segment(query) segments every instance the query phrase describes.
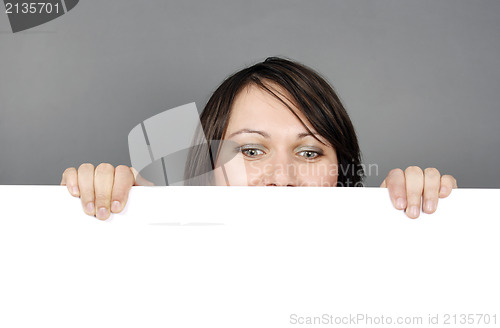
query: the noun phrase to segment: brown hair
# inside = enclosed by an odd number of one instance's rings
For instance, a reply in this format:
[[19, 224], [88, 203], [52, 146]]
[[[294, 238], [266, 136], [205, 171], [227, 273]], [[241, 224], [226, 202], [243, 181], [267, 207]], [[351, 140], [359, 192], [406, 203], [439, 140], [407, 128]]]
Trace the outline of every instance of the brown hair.
[[[253, 84], [268, 92], [285, 104], [298, 119], [297, 115], [283, 99], [285, 98], [293, 103], [307, 119], [316, 132], [328, 141], [335, 149], [339, 166], [337, 186], [361, 186], [364, 176], [364, 172], [361, 162], [361, 156], [356, 134], [351, 121], [344, 107], [332, 87], [316, 72], [310, 68], [293, 61], [276, 57], [269, 57], [264, 61], [242, 70], [230, 76], [218, 87], [209, 100], [200, 117], [201, 123], [205, 137], [208, 142], [223, 140], [230, 116], [233, 102], [238, 93], [246, 86]], [[195, 177], [213, 170], [215, 159], [211, 154], [217, 154], [217, 147], [213, 148], [211, 152], [201, 147], [192, 147], [186, 165], [185, 179], [189, 185], [210, 185], [210, 181], [197, 181]], [[272, 86], [277, 85], [289, 95], [284, 94]], [[305, 123], [301, 121], [306, 129]]]

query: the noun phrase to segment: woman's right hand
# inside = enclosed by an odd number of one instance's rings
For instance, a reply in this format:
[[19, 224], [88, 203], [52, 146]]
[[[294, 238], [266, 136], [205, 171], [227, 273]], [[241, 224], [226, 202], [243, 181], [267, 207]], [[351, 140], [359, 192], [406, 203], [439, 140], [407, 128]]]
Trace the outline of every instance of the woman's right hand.
[[120, 165], [115, 168], [110, 164], [106, 163], [102, 163], [95, 167], [91, 164], [87, 163], [82, 165], [77, 169], [72, 167], [65, 170], [62, 176], [61, 185], [66, 186], [72, 196], [81, 198], [82, 205], [85, 213], [89, 215], [94, 216], [101, 220], [105, 220], [110, 217], [110, 213], [118, 213], [122, 211], [126, 204], [131, 187], [136, 184], [137, 171], [124, 165]]

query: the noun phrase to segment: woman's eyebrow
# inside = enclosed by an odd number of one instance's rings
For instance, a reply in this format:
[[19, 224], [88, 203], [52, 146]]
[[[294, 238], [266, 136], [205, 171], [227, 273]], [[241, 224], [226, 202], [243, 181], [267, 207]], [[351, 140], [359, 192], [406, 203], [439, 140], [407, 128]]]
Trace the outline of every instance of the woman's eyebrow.
[[255, 133], [260, 135], [264, 137], [265, 138], [269, 138], [270, 136], [269, 134], [263, 131], [248, 129], [241, 129], [229, 135], [228, 138], [230, 138], [236, 135], [244, 133]]
[[298, 139], [303, 138], [307, 136], [313, 136], [314, 138], [314, 135], [319, 135], [319, 133], [315, 132], [311, 133], [307, 132], [303, 133], [300, 133], [296, 136], [298, 136]]

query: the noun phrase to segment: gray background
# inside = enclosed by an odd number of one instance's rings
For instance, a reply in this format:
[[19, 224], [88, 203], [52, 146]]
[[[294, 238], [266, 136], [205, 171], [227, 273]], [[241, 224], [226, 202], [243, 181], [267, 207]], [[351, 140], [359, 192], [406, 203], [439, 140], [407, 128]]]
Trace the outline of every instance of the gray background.
[[500, 187], [498, 168], [500, 160], [500, 0], [423, 0], [253, 1], [182, 1], [82, 0], [72, 11], [53, 21], [28, 31], [12, 34], [6, 13], [0, 12], [0, 184], [58, 184], [64, 168], [87, 162], [97, 163], [129, 164], [127, 137], [130, 130], [145, 119], [170, 108], [195, 101], [201, 111], [210, 94], [228, 74], [273, 55], [281, 55], [300, 61], [318, 70], [334, 85], [352, 118], [358, 133], [365, 162], [379, 164], [379, 176], [368, 176], [368, 186], [378, 185], [391, 168], [413, 165], [437, 167], [441, 172], [455, 175], [461, 187]]

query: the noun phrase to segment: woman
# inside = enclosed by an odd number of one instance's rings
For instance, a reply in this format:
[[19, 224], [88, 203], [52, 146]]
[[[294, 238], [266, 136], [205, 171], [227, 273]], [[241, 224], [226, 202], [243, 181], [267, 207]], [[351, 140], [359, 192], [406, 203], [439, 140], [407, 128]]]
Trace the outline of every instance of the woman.
[[[364, 176], [359, 147], [354, 129], [347, 113], [333, 89], [318, 73], [298, 63], [281, 58], [271, 57], [262, 62], [233, 74], [222, 83], [209, 100], [200, 117], [204, 135], [209, 143], [217, 145], [211, 152], [204, 152], [201, 147], [194, 147], [187, 158], [185, 179], [187, 185], [239, 185], [262, 186], [361, 186]], [[109, 164], [101, 164], [96, 168], [91, 164], [83, 164], [77, 169], [69, 168], [64, 171], [61, 184], [66, 185], [73, 196], [81, 198], [85, 213], [107, 220], [111, 213], [119, 213], [126, 204], [130, 188], [134, 185], [146, 185], [134, 169], [121, 165], [115, 168]], [[423, 171], [413, 165], [405, 170], [393, 169], [380, 186], [388, 188], [390, 197], [395, 208], [406, 212], [409, 218], [418, 218], [421, 207], [425, 213], [432, 213], [436, 210], [438, 199], [447, 197], [453, 188], [457, 188], [456, 180], [450, 175], [441, 176], [437, 169], [429, 168]]]

